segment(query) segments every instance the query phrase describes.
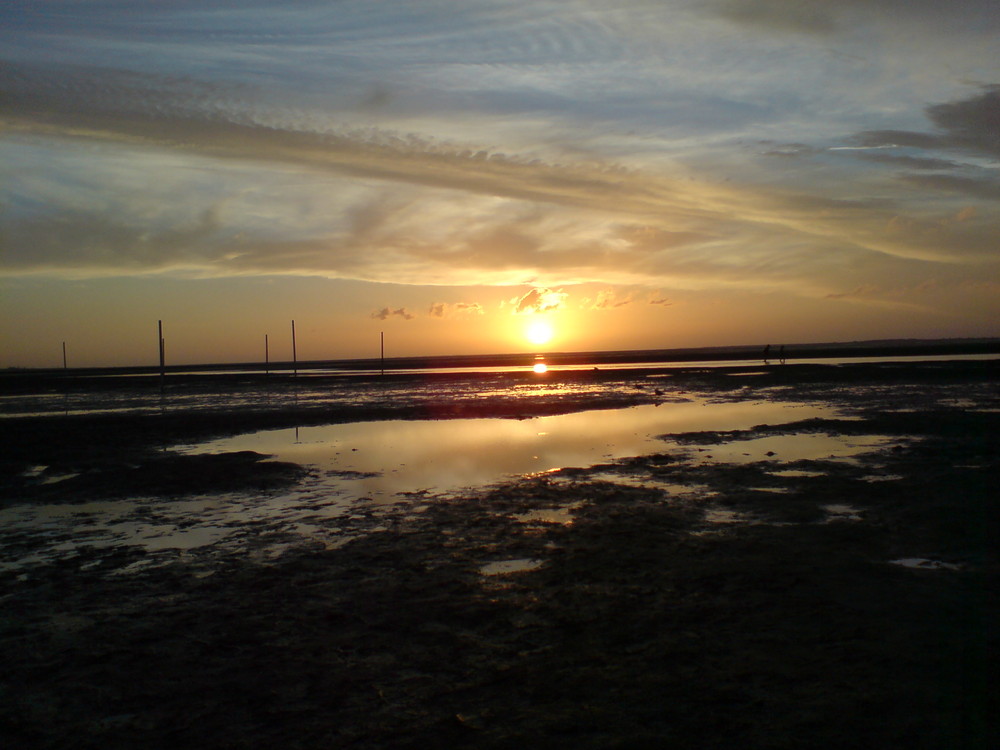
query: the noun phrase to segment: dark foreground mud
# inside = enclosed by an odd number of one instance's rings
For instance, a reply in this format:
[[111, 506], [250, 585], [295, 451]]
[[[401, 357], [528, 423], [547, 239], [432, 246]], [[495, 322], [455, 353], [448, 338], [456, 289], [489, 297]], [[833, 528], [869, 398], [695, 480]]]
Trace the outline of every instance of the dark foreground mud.
[[[232, 553], [207, 563], [191, 557], [122, 574], [145, 554], [137, 548], [86, 549], [73, 559], [0, 575], [0, 744], [6, 748], [566, 748], [996, 748], [997, 478], [1000, 474], [1000, 391], [989, 373], [945, 383], [899, 373], [895, 380], [743, 383], [714, 389], [719, 398], [800, 398], [838, 403], [846, 418], [759, 427], [741, 434], [703, 433], [667, 436], [662, 454], [528, 478], [463, 498], [428, 502], [423, 512], [371, 519], [366, 532], [338, 549], [296, 548], [265, 564]], [[778, 434], [883, 436], [879, 447], [855, 462], [825, 460], [722, 462], [707, 459], [720, 445]], [[245, 467], [267, 464], [244, 455]]]

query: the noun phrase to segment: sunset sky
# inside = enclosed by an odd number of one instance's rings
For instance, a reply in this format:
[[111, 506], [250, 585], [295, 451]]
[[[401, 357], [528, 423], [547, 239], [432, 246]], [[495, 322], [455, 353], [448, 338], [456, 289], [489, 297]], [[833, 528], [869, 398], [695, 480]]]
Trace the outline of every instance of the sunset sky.
[[[1000, 336], [1000, 7], [995, 0], [529, 0], [170, 0], [11, 0], [0, 8], [0, 366], [61, 366], [63, 340], [72, 366], [156, 363], [156, 320], [163, 319], [169, 362], [183, 363], [262, 360], [265, 333], [274, 359], [291, 358], [290, 321], [296, 319], [299, 359], [378, 356], [380, 330], [390, 355], [629, 349], [872, 339]], [[552, 328], [550, 342], [531, 342], [525, 329], [542, 321]]]

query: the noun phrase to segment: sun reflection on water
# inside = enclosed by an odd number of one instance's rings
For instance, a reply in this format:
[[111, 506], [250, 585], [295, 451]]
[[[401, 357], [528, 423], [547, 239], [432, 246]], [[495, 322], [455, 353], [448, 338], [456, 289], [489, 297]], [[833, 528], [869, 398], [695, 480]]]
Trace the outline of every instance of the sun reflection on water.
[[[299, 485], [282, 494], [239, 493], [164, 501], [152, 498], [127, 499], [104, 504], [35, 506], [0, 509], [0, 528], [14, 535], [41, 528], [54, 539], [32, 556], [0, 554], [0, 570], [39, 563], [48, 556], [74, 555], [80, 546], [107, 547], [123, 544], [140, 545], [152, 554], [170, 550], [180, 554], [202, 548], [237, 549], [244, 543], [247, 523], [273, 531], [272, 544], [259, 554], [279, 554], [283, 547], [305, 538], [329, 548], [357, 534], [388, 527], [370, 525], [384, 514], [415, 513], [423, 504], [468, 488], [483, 487], [516, 476], [540, 476], [568, 467], [607, 466], [622, 458], [676, 451], [678, 446], [657, 436], [704, 430], [745, 430], [762, 423], [776, 424], [833, 415], [833, 407], [767, 402], [714, 403], [699, 397], [685, 401], [521, 419], [471, 419], [365, 422], [270, 430], [194, 445], [175, 447], [182, 454], [250, 450], [308, 466], [312, 474]], [[755, 460], [788, 461], [817, 456], [842, 458], [881, 446], [883, 439], [854, 436], [847, 440], [797, 435], [798, 445], [779, 445], [774, 437], [711, 446], [692, 458], [703, 464], [709, 452], [717, 460], [739, 463]], [[589, 474], [588, 481], [609, 481], [655, 488], [673, 495], [704, 491], [704, 487], [649, 475], [609, 470], [605, 475]], [[577, 506], [563, 504], [545, 508], [526, 508], [512, 515], [521, 523], [573, 525]]]
[[[387, 499], [399, 492], [422, 490], [450, 493], [468, 487], [484, 486], [512, 476], [522, 476], [561, 467], [585, 467], [625, 457], [644, 455], [668, 449], [658, 435], [700, 429], [745, 429], [763, 422], [781, 422], [832, 414], [828, 407], [796, 405], [793, 409], [782, 403], [710, 403], [699, 398], [684, 402], [582, 412], [526, 419], [473, 419], [367, 422], [304, 427], [257, 432], [185, 448], [186, 452], [221, 452], [251, 450], [317, 468], [352, 494]], [[551, 385], [521, 385], [527, 389], [549, 389]]]

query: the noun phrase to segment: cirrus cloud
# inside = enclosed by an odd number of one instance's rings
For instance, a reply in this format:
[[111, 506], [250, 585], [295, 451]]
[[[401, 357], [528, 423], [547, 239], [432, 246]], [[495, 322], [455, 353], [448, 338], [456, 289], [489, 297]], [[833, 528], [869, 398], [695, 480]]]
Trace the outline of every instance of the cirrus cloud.
[[[763, 0], [759, 3], [623, 0], [628, 14], [583, 0], [587, 13], [555, 12], [546, 3], [424, 3], [419, 13], [389, 0], [374, 13], [357, 3], [331, 13], [319, 4], [247, 8], [205, 0], [210, 14], [190, 2], [108, 15], [121, 1], [93, 5], [52, 1], [75, 13], [33, 14], [0, 31], [4, 60], [0, 78], [0, 275], [67, 278], [105, 276], [309, 276], [421, 286], [535, 286], [510, 304], [523, 314], [559, 309], [571, 284], [667, 289], [656, 299], [676, 298], [676, 290], [749, 289], [823, 299], [869, 283], [953, 273], [979, 278], [997, 271], [998, 182], [992, 162], [1000, 152], [1000, 85], [970, 86], [964, 80], [995, 80], [995, 39], [987, 34], [990, 3], [976, 0], [943, 5], [926, 0], [848, 0], [835, 6], [820, 0]], [[376, 318], [477, 314], [475, 308], [445, 307], [431, 290], [422, 301], [376, 310]], [[606, 309], [625, 300], [620, 292], [595, 303]], [[836, 51], [816, 45], [836, 37]], [[941, 24], [948, 38], [934, 47]]]

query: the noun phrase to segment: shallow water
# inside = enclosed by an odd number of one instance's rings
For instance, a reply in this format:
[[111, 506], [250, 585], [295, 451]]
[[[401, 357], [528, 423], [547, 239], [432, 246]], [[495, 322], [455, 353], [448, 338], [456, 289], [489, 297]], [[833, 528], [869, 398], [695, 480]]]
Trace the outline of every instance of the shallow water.
[[[353, 536], [381, 531], [418, 513], [439, 497], [556, 469], [610, 463], [623, 458], [686, 450], [656, 436], [696, 431], [745, 430], [760, 424], [783, 424], [811, 418], [837, 416], [833, 407], [771, 402], [717, 403], [694, 397], [687, 401], [523, 419], [477, 419], [369, 422], [262, 431], [204, 443], [176, 447], [180, 452], [197, 453], [251, 450], [308, 466], [313, 473], [290, 490], [267, 494], [234, 493], [173, 500], [141, 498], [76, 505], [25, 505], [0, 509], [0, 568], [20, 570], [50, 560], [71, 558], [87, 548], [101, 549], [130, 544], [155, 557], [242, 551], [262, 559], [272, 558], [293, 545], [339, 546]], [[878, 444], [878, 440], [809, 435], [794, 436], [798, 448], [781, 447], [783, 460], [835, 454], [842, 457]], [[789, 435], [711, 447], [712, 462], [759, 460]], [[657, 487], [675, 495], [704, 488], [682, 485], [659, 486], [656, 479], [607, 473], [606, 481]], [[526, 523], [573, 523], [573, 508], [531, 512], [518, 519]]]
[[124, 387], [120, 384], [104, 389], [74, 389], [70, 382], [65, 392], [0, 394], [0, 418], [110, 414], [189, 414], [193, 412], [220, 412], [246, 410], [273, 411], [398, 406], [438, 406], [443, 403], [490, 399], [532, 400], [555, 396], [563, 398], [621, 397], [623, 390], [642, 392], [618, 382], [603, 381], [563, 382], [542, 375], [524, 380], [504, 377], [502, 373], [488, 372], [447, 379], [382, 379], [375, 377], [361, 381], [355, 379], [311, 381], [307, 376], [292, 382], [255, 379], [221, 385], [196, 381], [169, 380], [162, 394], [155, 385]]
[[544, 561], [531, 558], [520, 558], [516, 559], [497, 561], [485, 564], [480, 569], [481, 574], [489, 576], [500, 576], [529, 571], [537, 569], [543, 565]]
[[927, 558], [902, 558], [889, 561], [891, 564], [917, 570], [948, 570], [955, 571], [963, 569], [961, 565]]
[[[530, 377], [532, 364], [503, 367], [436, 368], [391, 371], [385, 379], [376, 371], [300, 370], [296, 379], [286, 378], [290, 371], [272, 370], [274, 380], [258, 371], [198, 371], [168, 373], [163, 392], [155, 375], [107, 375], [107, 387], [94, 387], [94, 377], [82, 384], [69, 377], [58, 387], [40, 384], [37, 391], [0, 394], [0, 420], [33, 416], [162, 413], [203, 411], [260, 410], [387, 406], [403, 402], [414, 405], [483, 398], [608, 397], [621, 396], [624, 389], [642, 393], [643, 385], [670, 384], [678, 369], [722, 373], [724, 368], [759, 367], [762, 360], [719, 360], [676, 362], [625, 362], [600, 364], [600, 371], [625, 371], [639, 367], [645, 374], [627, 380], [579, 379], [580, 372], [594, 369], [591, 364], [560, 365], [555, 355], [538, 355], [538, 360], [548, 358], [547, 374]], [[788, 364], [840, 366], [863, 363], [902, 366], [909, 362], [987, 361], [998, 358], [992, 355], [932, 355], [913, 357], [877, 357], [788, 359]], [[982, 410], [997, 410], [995, 399], [992, 406], [968, 398], [967, 389], [941, 389], [940, 402]], [[774, 369], [728, 372], [733, 380], [749, 380], [772, 373]], [[205, 379], [227, 374], [236, 380], [221, 382]], [[559, 373], [576, 373], [577, 377], [559, 378]]]
[[851, 462], [859, 452], [871, 451], [893, 442], [892, 437], [875, 435], [846, 437], [821, 433], [796, 433], [733, 441], [709, 448], [699, 449], [698, 458], [699, 463], [721, 463], [736, 464], [769, 461], [788, 463], [807, 460], [821, 460]]
[[[684, 402], [585, 412], [520, 420], [500, 419], [478, 419], [399, 421], [340, 424], [262, 431], [187, 447], [184, 452], [213, 453], [248, 450], [270, 455], [277, 459], [308, 465], [328, 473], [330, 482], [350, 488], [357, 496], [384, 498], [400, 492], [427, 491], [446, 493], [491, 484], [507, 478], [569, 467], [585, 467], [618, 459], [664, 451], [667, 447], [657, 436], [666, 433], [743, 429], [764, 423], [781, 423], [834, 415], [833, 409], [821, 406], [765, 402], [711, 403], [699, 398]], [[826, 440], [824, 446], [835, 451], [835, 441]]]

